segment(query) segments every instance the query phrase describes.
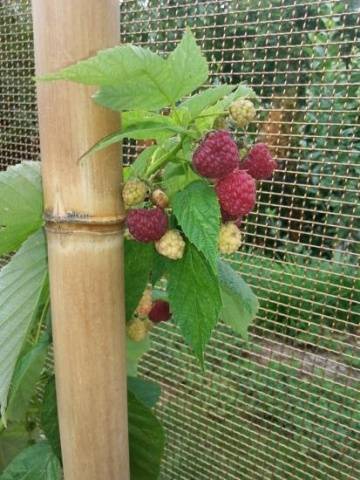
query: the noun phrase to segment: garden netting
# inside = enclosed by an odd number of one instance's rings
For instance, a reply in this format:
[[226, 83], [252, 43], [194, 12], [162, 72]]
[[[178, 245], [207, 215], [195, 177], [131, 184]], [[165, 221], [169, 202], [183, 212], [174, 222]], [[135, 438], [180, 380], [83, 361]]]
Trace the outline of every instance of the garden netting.
[[[152, 334], [153, 347], [140, 364], [140, 375], [161, 383], [162, 395], [157, 411], [166, 429], [167, 442], [161, 480], [255, 480], [259, 479], [292, 480], [357, 480], [360, 476], [360, 373], [359, 216], [359, 100], [360, 62], [358, 41], [360, 5], [358, 0], [311, 1], [301, 0], [126, 0], [121, 2], [121, 41], [144, 45], [162, 53], [172, 50], [186, 26], [190, 26], [210, 62], [212, 84], [246, 82], [254, 88], [261, 101], [257, 122], [248, 131], [248, 142], [261, 138], [271, 146], [280, 167], [272, 180], [262, 182], [256, 210], [242, 223], [244, 245], [231, 261], [258, 295], [260, 310], [246, 343], [222, 323], [218, 326], [206, 354], [205, 373], [201, 370], [173, 324], [157, 327]], [[35, 91], [31, 6], [28, 0], [0, 0], [0, 170], [24, 160], [39, 160], [39, 151]], [[133, 144], [125, 144], [125, 161], [131, 162], [137, 152]]]

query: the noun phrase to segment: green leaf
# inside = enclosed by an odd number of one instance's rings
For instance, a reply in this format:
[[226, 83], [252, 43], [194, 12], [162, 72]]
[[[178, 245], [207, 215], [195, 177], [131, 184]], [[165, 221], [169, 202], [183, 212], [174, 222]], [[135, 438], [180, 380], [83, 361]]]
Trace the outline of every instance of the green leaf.
[[138, 156], [130, 167], [130, 173], [129, 177], [136, 177], [143, 178], [146, 172], [150, 162], [152, 156], [158, 147], [155, 145], [151, 145], [143, 150]]
[[53, 452], [49, 443], [44, 441], [27, 448], [18, 455], [15, 458], [8, 466], [1, 476], [1, 480], [62, 480], [62, 475], [61, 466], [59, 460]]
[[113, 133], [103, 138], [82, 155], [82, 157], [94, 153], [103, 149], [126, 138], [141, 140], [142, 139], [151, 139], [168, 132], [172, 134], [185, 133], [187, 130], [175, 125], [170, 125], [165, 122], [163, 123], [156, 121], [145, 121]]
[[36, 384], [38, 381], [46, 360], [49, 344], [49, 336], [45, 333], [40, 339], [40, 341], [36, 344], [19, 359], [16, 366], [11, 384], [8, 406], [6, 410], [6, 419], [19, 421], [24, 418], [30, 401], [34, 394]]
[[167, 63], [170, 67], [172, 80], [172, 84], [168, 86], [172, 96], [172, 103], [189, 94], [202, 85], [207, 79], [209, 74], [208, 65], [206, 59], [202, 53], [200, 48], [196, 43], [196, 39], [188, 28], [185, 33], [181, 41], [174, 51], [168, 56]]
[[129, 376], [127, 380], [128, 390], [141, 402], [149, 408], [153, 408], [159, 400], [161, 393], [161, 389], [159, 385], [153, 382], [148, 381], [142, 379], [138, 377]]
[[198, 181], [190, 184], [181, 191], [175, 194], [172, 200], [173, 211], [183, 231], [188, 238], [206, 258], [209, 263], [215, 271], [217, 270], [218, 248], [218, 242], [220, 227], [220, 207], [214, 189], [206, 182], [202, 181]]
[[44, 283], [47, 279], [47, 256], [45, 238], [43, 231], [39, 230], [28, 239], [5, 267], [0, 272], [0, 394], [1, 416], [5, 413], [9, 388], [17, 360], [33, 318]]
[[213, 329], [217, 322], [221, 306], [221, 297], [217, 277], [203, 256], [190, 242], [186, 247], [185, 253], [182, 259], [169, 264], [168, 294], [174, 319], [179, 326], [185, 339], [190, 345], [202, 364], [205, 347], [209, 340]]
[[51, 377], [45, 388], [43, 398], [40, 415], [41, 426], [54, 452], [61, 461], [61, 449], [58, 417], [56, 392], [55, 377]]
[[180, 165], [175, 163], [169, 163], [166, 167], [164, 173], [163, 180], [161, 183], [162, 188], [165, 190], [169, 198], [173, 199], [172, 198], [177, 192], [182, 190], [190, 184], [196, 181], [201, 181], [201, 177], [200, 177], [194, 172], [190, 166], [184, 164]]
[[246, 340], [248, 339], [248, 328], [256, 316], [259, 307], [258, 300], [256, 296], [246, 282], [226, 263], [220, 259], [218, 264], [219, 272], [219, 279], [223, 306], [220, 315], [224, 322], [230, 326]]
[[196, 117], [198, 115], [206, 108], [214, 104], [220, 99], [231, 92], [236, 87], [233, 85], [219, 85], [219, 86], [208, 88], [200, 93], [193, 96], [187, 99], [179, 105], [179, 108], [186, 107], [190, 111], [192, 118]]
[[24, 162], [24, 163], [9, 167], [6, 171], [0, 172], [0, 256], [6, 253], [17, 250], [22, 243], [29, 235], [37, 230], [42, 224], [42, 212], [43, 208], [40, 166], [40, 162]]
[[143, 341], [137, 342], [133, 341], [127, 337], [127, 371], [128, 375], [133, 377], [137, 376], [138, 365], [139, 361], [144, 354], [150, 350], [151, 343], [148, 335]]
[[166, 272], [168, 264], [173, 261], [155, 251], [154, 253], [153, 262], [151, 273], [151, 282], [153, 286], [161, 279]]
[[161, 424], [148, 407], [139, 401], [132, 392], [128, 392], [128, 408], [129, 430], [130, 469], [131, 475], [131, 480], [157, 480], [160, 472], [160, 465], [164, 447], [164, 433]]
[[101, 87], [100, 91], [94, 97], [97, 102], [104, 106], [118, 111], [135, 109], [152, 110], [158, 110], [166, 106], [173, 104], [182, 97], [188, 94], [205, 82], [208, 76], [208, 66], [191, 32], [187, 31], [179, 45], [169, 56], [166, 60], [148, 49], [129, 45], [125, 45], [102, 51], [93, 57], [70, 66], [58, 72], [44, 76], [39, 80], [68, 80], [91, 85], [97, 85]]
[[130, 320], [140, 300], [148, 282], [152, 266], [154, 248], [152, 244], [142, 243], [131, 240], [124, 240], [125, 256], [125, 288], [126, 310], [126, 319]]
[[18, 424], [14, 424], [5, 430], [0, 434], [0, 474], [15, 457], [23, 450], [30, 445], [31, 437], [24, 424], [20, 423]]

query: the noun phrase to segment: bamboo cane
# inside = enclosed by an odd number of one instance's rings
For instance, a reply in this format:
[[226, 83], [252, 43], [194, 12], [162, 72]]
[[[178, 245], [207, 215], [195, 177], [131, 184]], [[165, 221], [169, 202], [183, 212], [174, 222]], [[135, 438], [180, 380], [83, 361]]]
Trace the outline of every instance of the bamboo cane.
[[[123, 241], [122, 232], [123, 210], [120, 197], [121, 165], [119, 148], [115, 146], [81, 163], [76, 160], [95, 142], [118, 127], [118, 117], [95, 105], [91, 98], [92, 88], [64, 82], [38, 84], [38, 103], [44, 195], [49, 263], [55, 361], [59, 417], [65, 480], [128, 480], [129, 476], [124, 318], [123, 267]], [[97, 50], [113, 46], [119, 39], [118, 0], [33, 0], [33, 10], [36, 68], [37, 76], [51, 72], [94, 54]]]

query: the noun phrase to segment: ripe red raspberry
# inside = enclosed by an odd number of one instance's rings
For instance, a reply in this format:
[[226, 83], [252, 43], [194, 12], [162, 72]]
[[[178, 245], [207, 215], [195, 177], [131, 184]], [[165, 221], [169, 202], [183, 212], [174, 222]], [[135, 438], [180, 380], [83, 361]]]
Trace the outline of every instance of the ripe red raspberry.
[[257, 180], [261, 180], [269, 178], [277, 167], [277, 163], [273, 158], [269, 149], [267, 145], [263, 143], [258, 143], [253, 146], [246, 157], [241, 163], [239, 168], [242, 170], [247, 170], [250, 175]]
[[171, 317], [170, 306], [168, 302], [163, 300], [156, 300], [154, 303], [152, 308], [149, 314], [149, 318], [152, 322], [157, 323], [168, 321]]
[[239, 160], [239, 154], [237, 146], [228, 131], [222, 130], [218, 130], [207, 135], [193, 154], [193, 165], [196, 171], [202, 176], [215, 179], [224, 177], [231, 172], [238, 166]]
[[221, 207], [228, 215], [234, 216], [247, 215], [253, 208], [256, 201], [256, 186], [255, 181], [249, 174], [244, 171], [237, 169], [224, 178], [219, 180], [215, 188]]
[[151, 242], [159, 240], [164, 235], [167, 230], [168, 224], [168, 218], [163, 209], [157, 207], [150, 209], [134, 209], [129, 211], [127, 217], [127, 225], [130, 233], [134, 238], [140, 242]]

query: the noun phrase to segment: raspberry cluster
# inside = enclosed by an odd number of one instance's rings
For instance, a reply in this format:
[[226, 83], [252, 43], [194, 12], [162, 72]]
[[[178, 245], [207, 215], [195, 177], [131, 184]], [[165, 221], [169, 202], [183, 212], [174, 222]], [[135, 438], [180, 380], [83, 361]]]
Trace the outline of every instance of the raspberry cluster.
[[163, 299], [152, 300], [152, 292], [150, 288], [146, 288], [135, 311], [134, 317], [127, 325], [127, 335], [129, 339], [135, 342], [140, 342], [144, 340], [154, 325], [159, 323], [168, 321], [172, 316], [169, 303]]
[[[248, 152], [241, 150], [241, 155], [246, 157], [241, 161], [238, 148], [230, 133], [223, 129], [209, 133], [200, 143], [193, 155], [192, 162], [194, 170], [199, 174], [213, 181], [218, 200], [220, 205], [222, 222], [219, 239], [219, 249], [221, 253], [228, 254], [236, 252], [241, 243], [241, 233], [239, 229], [243, 217], [253, 211], [256, 201], [256, 181], [270, 178], [277, 166], [276, 162], [272, 157], [270, 151], [266, 145], [261, 143], [255, 144]], [[252, 101], [241, 99], [231, 105], [229, 111], [231, 119], [237, 126], [244, 127], [255, 118], [256, 111]]]
[[[241, 243], [241, 236], [240, 227], [243, 217], [247, 215], [254, 209], [256, 201], [256, 181], [270, 178], [277, 166], [266, 144], [257, 143], [248, 151], [243, 148], [239, 149], [235, 140], [229, 131], [225, 129], [226, 122], [223, 122], [223, 128], [209, 132], [201, 139], [192, 156], [192, 166], [195, 172], [213, 184], [218, 200], [221, 211], [222, 225], [220, 231], [218, 242], [219, 251], [224, 254], [230, 254], [236, 252]], [[166, 193], [155, 185], [154, 189], [149, 185], [138, 179], [132, 179], [125, 183], [123, 190], [123, 198], [125, 206], [129, 209], [127, 216], [127, 225], [130, 235], [139, 242], [153, 242], [158, 253], [174, 261], [182, 259], [186, 244], [180, 227], [170, 229], [168, 215], [171, 210], [171, 203]], [[244, 127], [255, 118], [256, 110], [252, 102], [246, 99], [240, 99], [231, 104], [228, 113], [232, 122], [238, 126]]]

